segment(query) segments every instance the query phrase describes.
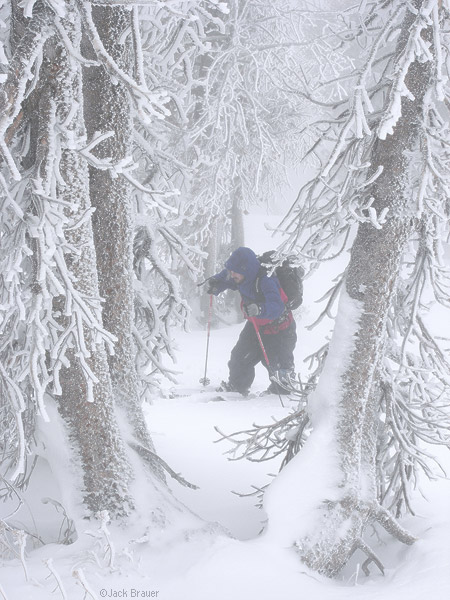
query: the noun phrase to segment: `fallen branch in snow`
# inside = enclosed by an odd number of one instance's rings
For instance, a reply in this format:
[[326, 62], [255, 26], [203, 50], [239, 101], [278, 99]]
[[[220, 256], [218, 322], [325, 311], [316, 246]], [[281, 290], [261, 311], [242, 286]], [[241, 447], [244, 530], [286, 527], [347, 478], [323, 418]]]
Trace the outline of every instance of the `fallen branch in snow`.
[[377, 503], [375, 505], [375, 520], [382, 525], [383, 528], [394, 537], [406, 545], [411, 545], [418, 539], [401, 527], [397, 520], [383, 507]]
[[179, 483], [184, 486], [195, 490], [200, 488], [186, 480], [179, 474], [175, 473], [171, 467], [159, 456], [141, 444], [136, 442], [129, 442], [130, 447], [134, 449], [138, 453], [146, 455], [152, 459], [157, 461], [162, 468], [174, 479]]
[[[397, 540], [407, 545], [411, 545], [416, 541], [415, 537], [401, 526], [391, 513], [381, 506], [377, 500], [363, 500], [360, 495], [350, 491], [338, 500], [330, 500], [323, 503], [324, 514], [327, 520], [341, 524], [341, 528], [335, 529], [322, 528], [318, 535], [304, 538], [294, 543], [303, 562], [328, 576], [332, 576], [339, 572], [357, 550], [361, 550], [367, 557], [362, 566], [363, 571], [367, 577], [370, 573], [368, 566], [373, 562], [384, 575], [384, 567], [380, 559], [363, 538], [368, 527], [378, 523]], [[320, 546], [326, 549], [325, 557], [321, 557], [317, 550]]]
[[[370, 520], [378, 523], [389, 533], [399, 541], [407, 545], [411, 545], [416, 541], [415, 537], [404, 529], [390, 513], [377, 502], [368, 507], [365, 503], [361, 506], [357, 503], [355, 508], [361, 512], [367, 512]], [[365, 553], [368, 557], [361, 567], [366, 576], [370, 576], [368, 565], [373, 562], [379, 569], [384, 576], [384, 566], [379, 558], [366, 542], [361, 537], [356, 541], [354, 550], [359, 549]]]
[[[255, 505], [256, 508], [263, 509], [263, 503], [264, 495], [271, 482], [269, 482], [259, 487], [253, 484], [249, 486], [255, 490], [247, 493], [231, 490], [232, 494], [233, 494], [241, 498], [249, 498], [254, 497], [258, 498], [258, 502]], [[269, 473], [268, 476], [275, 477], [274, 474]]]
[[355, 550], [358, 549], [362, 550], [368, 557], [362, 566], [363, 571], [367, 577], [370, 575], [370, 570], [369, 572], [368, 566], [371, 562], [375, 563], [384, 576], [384, 567], [380, 560], [369, 546], [360, 537], [355, 545]]

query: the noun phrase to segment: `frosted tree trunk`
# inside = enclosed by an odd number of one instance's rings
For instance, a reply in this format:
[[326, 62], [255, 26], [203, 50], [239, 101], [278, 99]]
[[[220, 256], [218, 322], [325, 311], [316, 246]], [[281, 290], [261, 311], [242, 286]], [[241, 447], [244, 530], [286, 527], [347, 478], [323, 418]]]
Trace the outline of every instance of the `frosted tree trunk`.
[[[112, 389], [107, 360], [106, 350], [103, 340], [96, 339], [96, 331], [83, 326], [83, 338], [91, 357], [86, 361], [96, 382], [90, 381], [80, 363], [76, 348], [65, 353], [68, 364], [61, 369], [59, 375], [61, 390], [56, 397], [59, 411], [67, 425], [70, 440], [78, 455], [82, 468], [85, 502], [91, 514], [106, 509], [111, 516], [125, 516], [133, 505], [128, 490], [130, 469], [114, 412]], [[62, 178], [57, 187], [57, 198], [73, 206], [64, 210], [67, 221], [66, 240], [74, 250], [66, 259], [70, 280], [76, 291], [90, 298], [91, 306], [101, 324], [101, 312], [91, 218], [82, 218], [89, 214], [90, 206], [87, 165], [77, 150], [66, 149], [63, 141], [60, 155], [59, 170]], [[40, 127], [38, 148], [47, 149], [51, 144], [49, 137], [53, 133], [48, 125], [52, 107], [56, 105], [57, 118], [67, 137], [75, 136], [81, 138], [85, 135], [82, 108], [81, 67], [73, 61], [69, 62], [63, 47], [50, 44], [47, 50], [46, 69], [47, 75], [39, 102]], [[72, 42], [75, 47], [79, 46], [81, 35], [79, 20], [70, 13], [65, 27], [72, 30]], [[67, 312], [67, 298], [62, 297], [55, 303], [55, 309], [60, 309], [59, 323], [65, 327], [70, 316]], [[41, 171], [45, 168], [43, 158], [38, 151], [37, 164], [41, 164]], [[72, 28], [69, 23], [77, 23]]]
[[[133, 282], [133, 247], [134, 225], [131, 187], [124, 177], [115, 175], [108, 169], [102, 169], [90, 166], [90, 190], [92, 203], [95, 208], [93, 219], [95, 245], [98, 258], [98, 270], [101, 296], [104, 300], [103, 311], [103, 321], [105, 328], [117, 338], [114, 355], [108, 357], [116, 404], [123, 409], [132, 429], [132, 438], [129, 442], [140, 449], [141, 454], [148, 460], [153, 472], [163, 479], [162, 471], [152, 456], [154, 449], [145, 421], [139, 399], [133, 336], [134, 303]], [[85, 68], [84, 77], [85, 118], [89, 138], [97, 132], [103, 133], [112, 131], [114, 135], [97, 146], [95, 152], [98, 159], [110, 159], [113, 166], [131, 155], [131, 107], [128, 91], [123, 84], [112, 79], [103, 66]], [[93, 19], [100, 38], [109, 55], [125, 73], [132, 74], [132, 52], [130, 37], [125, 34], [130, 27], [130, 11], [124, 8], [93, 7]], [[84, 52], [86, 56], [95, 56], [90, 45], [86, 40]]]
[[[377, 139], [369, 158], [373, 174], [381, 165], [384, 170], [375, 182], [366, 189], [367, 197], [374, 197], [373, 206], [378, 214], [385, 208], [389, 208], [388, 219], [380, 230], [367, 223], [360, 225], [354, 242], [333, 336], [323, 375], [323, 383], [319, 382], [317, 392], [310, 402], [319, 414], [318, 430], [323, 417], [333, 425], [332, 440], [327, 450], [338, 454], [322, 458], [327, 462], [335, 460], [335, 492], [317, 490], [317, 497], [324, 493], [314, 512], [316, 519], [304, 526], [295, 544], [302, 559], [310, 568], [329, 576], [337, 574], [355, 551], [359, 549], [366, 553], [369, 561], [379, 562], [362, 537], [368, 524], [378, 521], [385, 529], [405, 543], [411, 544], [415, 539], [402, 529], [385, 509], [378, 504], [375, 468], [377, 417], [376, 373], [384, 352], [386, 317], [395, 292], [402, 252], [413, 227], [413, 216], [407, 211], [411, 193], [408, 183], [410, 152], [420, 144], [420, 122], [432, 66], [431, 61], [411, 63], [405, 82], [415, 100], [402, 98], [402, 112], [393, 133], [385, 140]], [[414, 14], [407, 13], [397, 51], [401, 50]], [[330, 481], [321, 483], [325, 488]]]
[[232, 249], [245, 245], [244, 223], [243, 219], [242, 196], [242, 187], [237, 183], [235, 187], [231, 211], [231, 243]]
[[[243, 218], [242, 197], [242, 187], [238, 181], [236, 181], [231, 210], [231, 248], [232, 250], [245, 245], [244, 222]], [[234, 306], [238, 322], [244, 321], [240, 305], [240, 298], [238, 294], [233, 295]]]

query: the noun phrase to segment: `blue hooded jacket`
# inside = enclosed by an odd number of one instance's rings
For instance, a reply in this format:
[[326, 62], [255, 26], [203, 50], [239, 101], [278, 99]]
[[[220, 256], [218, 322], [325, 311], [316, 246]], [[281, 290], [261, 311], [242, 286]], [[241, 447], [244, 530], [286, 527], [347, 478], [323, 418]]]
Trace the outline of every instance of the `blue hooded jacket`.
[[[215, 288], [217, 289], [215, 296], [226, 289], [230, 289], [239, 291], [244, 304], [257, 303], [260, 309], [258, 320], [263, 320], [267, 322], [273, 321], [279, 318], [285, 310], [285, 304], [281, 296], [281, 289], [278, 280], [275, 276], [269, 277], [264, 274], [260, 277], [259, 284], [260, 295], [258, 295], [256, 288], [256, 282], [261, 266], [255, 254], [250, 248], [244, 247], [239, 247], [232, 253], [230, 257], [225, 263], [225, 269], [212, 277], [216, 282]], [[244, 276], [244, 280], [240, 284], [236, 284], [229, 275], [229, 270]], [[265, 300], [261, 302], [261, 294]]]

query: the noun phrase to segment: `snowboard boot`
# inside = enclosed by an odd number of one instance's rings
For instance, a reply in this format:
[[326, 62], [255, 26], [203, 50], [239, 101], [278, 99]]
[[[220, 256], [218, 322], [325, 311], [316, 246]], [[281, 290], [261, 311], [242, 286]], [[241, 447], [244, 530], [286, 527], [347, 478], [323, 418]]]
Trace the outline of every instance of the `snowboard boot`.
[[260, 393], [261, 396], [270, 395], [288, 395], [290, 391], [288, 391], [276, 383], [275, 382], [271, 382], [271, 383], [267, 389]]

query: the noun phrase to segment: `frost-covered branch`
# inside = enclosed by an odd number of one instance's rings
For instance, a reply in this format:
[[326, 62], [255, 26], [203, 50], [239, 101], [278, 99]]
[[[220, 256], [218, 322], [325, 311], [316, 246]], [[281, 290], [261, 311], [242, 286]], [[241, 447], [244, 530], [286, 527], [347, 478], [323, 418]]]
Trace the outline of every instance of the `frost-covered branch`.
[[309, 417], [303, 408], [294, 412], [281, 420], [265, 426], [254, 425], [252, 429], [226, 434], [222, 433], [216, 425], [215, 429], [222, 436], [215, 442], [226, 441], [233, 446], [225, 453], [231, 455], [231, 461], [245, 458], [251, 461], [260, 462], [270, 460], [281, 455], [285, 455], [281, 467], [282, 469], [297, 453], [306, 440]]
[[81, 586], [85, 594], [85, 598], [90, 598], [93, 600], [98, 600], [98, 597], [92, 589], [85, 576], [84, 572], [80, 567], [72, 572], [72, 576], [75, 580], [77, 584]]
[[[334, 450], [339, 456], [337, 501], [324, 503], [314, 525], [299, 528], [298, 554], [309, 567], [329, 576], [337, 575], [357, 547], [365, 552], [369, 561], [383, 568], [375, 552], [361, 541], [368, 523], [378, 523], [402, 543], [411, 544], [416, 540], [396, 520], [405, 510], [413, 512], [413, 493], [422, 474], [433, 479], [440, 468], [432, 446], [449, 446], [450, 405], [448, 391], [448, 359], [427, 312], [437, 302], [448, 308], [449, 276], [445, 257], [449, 223], [448, 183], [450, 179], [448, 136], [449, 110], [447, 72], [449, 12], [438, 0], [414, 0], [410, 2], [374, 3], [363, 7], [357, 32], [348, 13], [335, 28], [334, 52], [328, 60], [320, 55], [321, 68], [303, 73], [306, 88], [315, 89], [311, 96], [323, 103], [324, 111], [315, 123], [321, 131], [320, 139], [313, 140], [308, 158], [318, 158], [288, 215], [279, 226], [287, 235], [281, 251], [298, 254], [309, 273], [326, 260], [352, 248], [342, 288], [332, 288], [323, 300], [328, 301], [322, 314], [329, 316], [332, 303], [340, 295], [339, 317], [330, 347], [319, 351], [311, 365], [320, 371], [316, 400], [337, 420]], [[309, 17], [320, 40], [314, 50], [334, 45], [323, 36], [322, 14], [311, 11]], [[276, 481], [268, 504], [281, 500]], [[298, 475], [306, 463], [297, 461]], [[355, 324], [348, 316], [355, 309]], [[313, 414], [320, 424], [319, 410]], [[346, 25], [347, 38], [340, 25]]]
[[[282, 0], [274, 3], [258, 0], [255, 4], [231, 2], [229, 14], [224, 15], [205, 3], [189, 7], [187, 14], [193, 20], [185, 19], [170, 24], [159, 54], [163, 56], [150, 67], [152, 78], [156, 81], [163, 69], [180, 84], [180, 92], [187, 100], [186, 116], [188, 127], [174, 138], [175, 156], [192, 165], [192, 175], [179, 186], [187, 200], [183, 206], [181, 230], [192, 245], [211, 248], [210, 255], [219, 260], [232, 246], [243, 242], [236, 237], [239, 229], [239, 215], [251, 204], [269, 200], [280, 181], [287, 177], [282, 162], [294, 154], [293, 146], [302, 144], [304, 138], [296, 134], [301, 124], [307, 120], [304, 102], [301, 98], [283, 93], [277, 75], [280, 66], [291, 51], [295, 52], [298, 32], [291, 22], [295, 18], [298, 28], [302, 28], [302, 17]], [[196, 265], [210, 274], [219, 266], [211, 259], [205, 266], [198, 256]], [[269, 35], [278, 42], [271, 47], [258, 46], [257, 42], [266, 39]], [[154, 28], [145, 47], [153, 49], [158, 41]], [[161, 11], [151, 21], [163, 28], [166, 22]], [[212, 231], [218, 231], [218, 240], [212, 237]]]
[[[182, 259], [185, 267], [196, 273], [189, 254], [194, 255], [191, 249], [173, 233], [166, 222], [157, 223], [147, 217], [147, 225], [141, 225], [136, 232], [134, 244], [134, 264], [136, 277], [135, 288], [135, 339], [137, 347], [136, 366], [145, 390], [154, 387], [157, 381], [154, 376], [160, 372], [174, 382], [174, 373], [163, 364], [163, 351], [174, 359], [172, 347], [171, 330], [172, 324], [184, 325], [190, 309], [182, 295], [178, 279], [167, 268], [165, 264], [176, 261], [175, 256]], [[168, 260], [162, 260], [160, 254], [163, 250]]]
[[9, 62], [7, 77], [1, 88], [0, 106], [2, 114], [0, 121], [0, 150], [12, 176], [15, 180], [20, 180], [21, 176], [15, 160], [9, 149], [9, 144], [12, 133], [10, 129], [14, 122], [20, 120], [21, 109], [23, 101], [30, 90], [30, 83], [34, 78], [33, 70], [36, 64], [38, 69], [42, 56], [42, 48], [53, 32], [51, 25], [53, 16], [52, 11], [43, 4], [39, 4], [39, 8], [36, 12], [34, 18], [30, 20], [26, 29]]
[[151, 92], [147, 87], [144, 81], [137, 82], [120, 67], [107, 51], [104, 46], [98, 32], [92, 17], [91, 7], [89, 3], [78, 1], [77, 5], [84, 22], [86, 34], [88, 35], [93, 48], [98, 60], [111, 75], [123, 83], [133, 99], [137, 112], [142, 119], [144, 123], [150, 122], [154, 119], [160, 119], [170, 114], [165, 105], [166, 101], [165, 94], [161, 92]]
[[56, 587], [54, 591], [59, 590], [63, 600], [67, 600], [67, 596], [66, 591], [61, 578], [55, 568], [53, 564], [53, 560], [54, 559], [50, 558], [43, 561], [46, 567], [49, 569], [50, 573], [49, 577], [51, 576], [55, 579]]

